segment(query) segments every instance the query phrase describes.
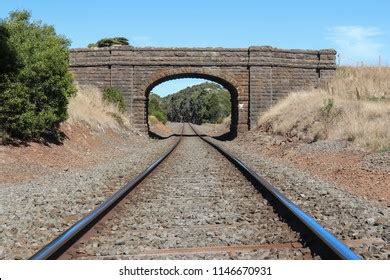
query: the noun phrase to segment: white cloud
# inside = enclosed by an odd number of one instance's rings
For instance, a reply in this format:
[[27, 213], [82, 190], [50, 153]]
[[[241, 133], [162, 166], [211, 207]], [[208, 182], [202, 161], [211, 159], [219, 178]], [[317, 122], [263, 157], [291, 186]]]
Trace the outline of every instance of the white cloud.
[[352, 26], [336, 26], [328, 30], [327, 39], [331, 41], [340, 55], [342, 65], [343, 64], [354, 64], [358, 62], [371, 63], [377, 63], [380, 54], [383, 46], [383, 44], [379, 42], [380, 36], [384, 33], [379, 29], [374, 27]]

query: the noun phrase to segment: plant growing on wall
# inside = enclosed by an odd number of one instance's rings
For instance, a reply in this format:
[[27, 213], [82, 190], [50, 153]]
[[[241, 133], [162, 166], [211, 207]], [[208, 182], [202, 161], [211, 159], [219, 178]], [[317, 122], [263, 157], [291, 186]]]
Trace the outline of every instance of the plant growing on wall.
[[128, 39], [123, 37], [114, 37], [112, 38], [104, 38], [100, 40], [95, 43], [92, 43], [88, 45], [88, 49], [89, 48], [99, 47], [97, 48], [105, 47], [109, 47], [115, 45], [121, 45], [119, 46], [125, 45], [129, 45]]

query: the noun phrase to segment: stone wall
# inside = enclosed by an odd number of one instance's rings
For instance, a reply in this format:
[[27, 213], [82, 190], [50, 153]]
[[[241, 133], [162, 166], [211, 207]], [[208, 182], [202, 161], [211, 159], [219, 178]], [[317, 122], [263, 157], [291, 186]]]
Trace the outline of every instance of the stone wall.
[[289, 92], [297, 90], [310, 86], [315, 86], [332, 76], [335, 70], [335, 50], [310, 51], [306, 50], [286, 50], [269, 47], [253, 47], [242, 49], [212, 48], [135, 48], [128, 46], [94, 49], [71, 49], [71, 68], [78, 83], [83, 84], [92, 84], [102, 88], [110, 86], [119, 88], [123, 92], [128, 110], [132, 117], [132, 121], [137, 128], [143, 131], [147, 131], [147, 104], [148, 96], [152, 88], [162, 82], [174, 79], [195, 77], [208, 79], [219, 83], [228, 89], [232, 95], [232, 129], [236, 129], [240, 132], [245, 131], [255, 126], [257, 117], [270, 106]]

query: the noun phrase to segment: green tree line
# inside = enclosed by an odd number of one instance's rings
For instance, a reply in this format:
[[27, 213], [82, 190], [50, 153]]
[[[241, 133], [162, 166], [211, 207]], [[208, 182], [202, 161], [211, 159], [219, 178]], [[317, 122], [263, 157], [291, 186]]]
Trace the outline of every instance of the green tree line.
[[161, 121], [165, 122], [168, 120], [172, 122], [189, 122], [197, 124], [208, 123], [221, 123], [223, 119], [229, 116], [231, 112], [231, 106], [230, 95], [228, 91], [219, 85], [214, 83], [206, 82], [201, 84], [186, 88], [175, 93], [162, 98], [152, 93], [149, 98], [149, 105], [148, 107], [149, 115], [153, 115]]

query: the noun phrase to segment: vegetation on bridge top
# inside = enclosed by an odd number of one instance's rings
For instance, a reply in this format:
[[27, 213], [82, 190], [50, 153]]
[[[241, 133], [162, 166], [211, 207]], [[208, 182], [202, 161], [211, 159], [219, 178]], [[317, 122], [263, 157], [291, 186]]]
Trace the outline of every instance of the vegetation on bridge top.
[[95, 48], [108, 47], [116, 45], [122, 46], [123, 45], [129, 45], [128, 39], [124, 37], [114, 37], [112, 38], [104, 38], [100, 40], [95, 43], [92, 43], [88, 45], [88, 48]]

